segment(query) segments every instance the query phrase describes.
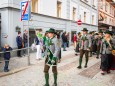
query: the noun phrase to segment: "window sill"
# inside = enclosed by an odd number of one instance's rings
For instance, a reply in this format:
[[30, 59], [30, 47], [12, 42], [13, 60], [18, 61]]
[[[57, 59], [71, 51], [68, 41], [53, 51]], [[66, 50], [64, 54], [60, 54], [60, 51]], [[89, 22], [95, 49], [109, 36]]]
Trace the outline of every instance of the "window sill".
[[97, 6], [93, 5], [91, 5], [95, 8]]
[[83, 0], [87, 3], [88, 3], [88, 0]]

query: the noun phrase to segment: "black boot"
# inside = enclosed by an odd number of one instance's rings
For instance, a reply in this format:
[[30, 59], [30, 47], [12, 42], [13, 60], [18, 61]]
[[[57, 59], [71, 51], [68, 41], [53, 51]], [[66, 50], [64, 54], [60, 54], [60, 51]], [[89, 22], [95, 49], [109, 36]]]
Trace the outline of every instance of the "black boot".
[[80, 69], [83, 67], [79, 66], [76, 68]]
[[88, 60], [89, 60], [87, 56], [86, 58], [86, 62], [84, 68], [87, 68]]
[[79, 66], [76, 68], [81, 69], [82, 67], [81, 66], [82, 62], [82, 58], [80, 56], [79, 61]]
[[85, 65], [84, 68], [87, 68], [87, 65]]
[[99, 57], [95, 57], [98, 59], [99, 59]]

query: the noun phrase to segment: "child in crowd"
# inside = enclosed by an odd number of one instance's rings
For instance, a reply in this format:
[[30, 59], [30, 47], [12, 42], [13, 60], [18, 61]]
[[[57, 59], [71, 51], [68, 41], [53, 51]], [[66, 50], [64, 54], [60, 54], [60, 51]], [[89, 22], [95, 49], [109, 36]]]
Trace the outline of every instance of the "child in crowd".
[[[4, 72], [9, 72], [8, 65], [9, 67], [10, 56], [11, 58], [10, 51], [13, 49], [7, 44], [5, 44], [3, 48], [4, 56], [5, 64], [4, 68]], [[8, 51], [9, 51], [9, 52], [8, 53]]]

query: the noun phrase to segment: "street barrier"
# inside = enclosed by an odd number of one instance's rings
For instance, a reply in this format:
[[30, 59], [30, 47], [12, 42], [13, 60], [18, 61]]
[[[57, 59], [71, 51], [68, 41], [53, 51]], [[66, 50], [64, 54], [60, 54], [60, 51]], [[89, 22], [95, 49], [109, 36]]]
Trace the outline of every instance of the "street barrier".
[[[26, 66], [30, 66], [30, 53], [28, 53], [28, 49], [30, 51], [31, 48], [29, 46], [29, 48], [15, 49], [11, 51], [1, 52], [0, 53], [1, 57], [0, 58], [1, 58], [0, 63], [0, 72], [3, 71], [4, 62], [7, 61], [8, 61], [12, 62], [11, 67], [12, 65], [11, 69], [12, 69], [18, 68], [24, 66], [22, 67]], [[15, 52], [19, 51], [20, 49], [22, 53], [25, 49], [26, 53], [26, 55], [24, 57], [27, 57], [27, 59], [27, 61], [25, 60], [26, 58], [24, 58], [22, 57], [21, 59], [24, 60], [22, 63], [18, 62], [20, 61], [20, 58], [20, 56], [18, 60], [18, 58], [12, 58], [12, 55], [10, 60], [4, 60], [3, 55], [4, 53], [9, 52]], [[16, 62], [17, 60], [17, 64]], [[14, 59], [15, 59], [15, 60], [14, 61]], [[14, 64], [13, 65], [13, 63], [14, 63]], [[20, 67], [20, 65], [21, 65], [21, 66]], [[15, 68], [13, 68], [13, 67], [14, 67]]]

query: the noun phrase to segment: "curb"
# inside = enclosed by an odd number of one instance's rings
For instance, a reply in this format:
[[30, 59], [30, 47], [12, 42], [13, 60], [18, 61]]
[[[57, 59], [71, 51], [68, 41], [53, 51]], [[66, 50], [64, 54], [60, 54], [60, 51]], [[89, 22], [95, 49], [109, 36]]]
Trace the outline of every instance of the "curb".
[[0, 73], [0, 77], [4, 77], [10, 75], [20, 72], [29, 68], [31, 66], [27, 66], [27, 67], [20, 68], [13, 70], [12, 70], [9, 72], [4, 72]]

